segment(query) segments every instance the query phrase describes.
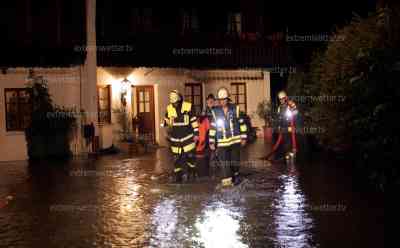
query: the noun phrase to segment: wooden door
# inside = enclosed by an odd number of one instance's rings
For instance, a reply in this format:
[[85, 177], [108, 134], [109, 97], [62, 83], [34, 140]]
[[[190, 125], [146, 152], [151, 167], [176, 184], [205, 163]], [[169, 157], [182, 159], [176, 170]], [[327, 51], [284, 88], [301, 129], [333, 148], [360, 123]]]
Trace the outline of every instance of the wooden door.
[[135, 86], [136, 90], [136, 110], [139, 124], [138, 127], [139, 136], [144, 137], [153, 143], [155, 142], [155, 120], [154, 97], [154, 90], [153, 86]]

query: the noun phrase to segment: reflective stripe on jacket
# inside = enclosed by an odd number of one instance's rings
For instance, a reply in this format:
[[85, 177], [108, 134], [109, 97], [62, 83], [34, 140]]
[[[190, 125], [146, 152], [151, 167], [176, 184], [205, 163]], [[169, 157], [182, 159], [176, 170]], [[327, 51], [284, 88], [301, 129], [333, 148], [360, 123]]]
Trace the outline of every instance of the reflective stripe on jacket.
[[225, 147], [230, 146], [237, 143], [240, 143], [241, 139], [247, 139], [247, 127], [240, 115], [240, 111], [238, 106], [234, 104], [229, 104], [227, 112], [225, 116], [224, 110], [222, 106], [216, 107], [212, 109], [213, 116], [210, 129], [209, 136], [210, 136], [209, 141], [211, 143], [217, 143], [217, 147]]
[[192, 111], [192, 104], [184, 101], [179, 103], [176, 108], [171, 104], [167, 105], [167, 110], [164, 121], [171, 129], [169, 140], [171, 145], [171, 151], [174, 153], [179, 153], [191, 151], [195, 148], [193, 137], [198, 135], [198, 124], [197, 119], [194, 115]]

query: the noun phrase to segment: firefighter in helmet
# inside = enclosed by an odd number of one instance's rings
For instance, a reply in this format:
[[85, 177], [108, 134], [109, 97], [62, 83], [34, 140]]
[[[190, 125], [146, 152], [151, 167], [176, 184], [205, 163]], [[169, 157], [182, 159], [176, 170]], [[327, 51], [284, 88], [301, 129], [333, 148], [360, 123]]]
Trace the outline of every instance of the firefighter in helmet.
[[[239, 171], [240, 161], [240, 148], [246, 144], [247, 136], [247, 127], [240, 115], [240, 110], [238, 106], [230, 102], [228, 90], [223, 87], [218, 90], [217, 95], [220, 104], [212, 109], [213, 118], [212, 118], [209, 136], [210, 149], [215, 150], [219, 161], [222, 163], [224, 174], [224, 178], [222, 181], [223, 185], [237, 184], [240, 183]], [[228, 168], [229, 173], [226, 172]]]
[[167, 106], [167, 110], [165, 115], [164, 124], [169, 127], [169, 134], [170, 148], [175, 158], [175, 167], [174, 171], [175, 177], [175, 182], [181, 183], [185, 169], [187, 169], [188, 175], [189, 178], [193, 179], [197, 176], [195, 161], [195, 153], [196, 143], [198, 139], [198, 124], [196, 116], [193, 113], [191, 103], [184, 101], [182, 95], [176, 90], [174, 90], [169, 93], [169, 100], [170, 104]]
[[294, 157], [297, 151], [296, 136], [296, 129], [295, 125], [298, 112], [295, 102], [289, 99], [285, 91], [281, 91], [278, 93], [279, 105], [277, 110], [278, 118], [278, 130], [281, 134], [283, 139], [282, 138], [283, 151], [280, 153], [284, 153], [285, 159], [288, 160]]

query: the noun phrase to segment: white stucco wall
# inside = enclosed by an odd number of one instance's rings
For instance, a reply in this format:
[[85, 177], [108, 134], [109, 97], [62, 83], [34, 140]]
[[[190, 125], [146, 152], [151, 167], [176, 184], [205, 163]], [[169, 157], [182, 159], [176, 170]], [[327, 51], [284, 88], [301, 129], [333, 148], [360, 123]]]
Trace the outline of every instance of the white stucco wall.
[[[123, 68], [99, 67], [97, 71], [98, 85], [112, 85], [112, 108], [118, 108], [120, 105], [120, 98], [121, 82], [125, 77], [130, 81], [133, 86], [138, 85], [154, 85], [155, 109], [156, 142], [162, 145], [167, 145], [165, 138], [165, 130], [159, 127], [162, 120], [165, 114], [165, 109], [168, 104], [168, 93], [172, 90], [176, 89], [183, 93], [185, 83], [203, 83], [203, 103], [205, 103], [205, 97], [210, 93], [216, 94], [217, 89], [224, 86], [230, 89], [231, 82], [242, 82], [246, 83], [247, 93], [247, 112], [252, 117], [253, 125], [261, 128], [264, 123], [255, 113], [258, 103], [270, 96], [270, 81], [269, 72], [258, 70], [223, 70], [203, 71], [179, 69], [141, 68]], [[129, 87], [128, 94], [127, 105], [130, 112], [136, 115], [136, 110], [131, 106], [136, 106], [135, 97], [132, 98], [131, 86]], [[114, 131], [118, 130], [114, 113], [112, 115], [112, 124]], [[115, 137], [105, 137], [102, 139], [117, 141]], [[212, 79], [216, 74], [219, 79]], [[110, 131], [108, 134], [101, 134], [104, 136], [110, 135]], [[235, 79], [230, 78], [233, 75]]]
[[[9, 68], [6, 74], [0, 74], [0, 144], [1, 150], [0, 157], [0, 161], [23, 160], [27, 159], [27, 152], [24, 131], [6, 131], [5, 95], [4, 93], [6, 88], [25, 88], [27, 82], [28, 68]], [[49, 88], [49, 92], [54, 103], [60, 106], [73, 107], [80, 109], [81, 104], [80, 97], [80, 84], [84, 81], [81, 77], [81, 67], [74, 67], [72, 68], [54, 68], [50, 69], [46, 68], [34, 68], [35, 75], [42, 76], [47, 80]], [[76, 135], [76, 139], [71, 144], [71, 150], [75, 153], [79, 152], [79, 141]]]
[[[87, 117], [87, 121], [97, 123], [97, 74], [96, 51], [96, 0], [86, 0], [86, 16], [87, 42], [86, 46], [87, 56], [84, 65], [70, 68], [33, 68], [36, 74], [42, 76], [48, 80], [50, 93], [55, 104], [70, 107], [76, 106], [80, 109], [84, 109], [88, 113]], [[0, 161], [21, 160], [27, 159], [25, 136], [23, 132], [6, 132], [4, 88], [24, 88], [29, 68], [9, 68], [6, 74], [0, 74], [0, 144], [1, 150], [0, 157]], [[72, 151], [77, 154], [83, 151], [79, 129], [71, 145]], [[98, 132], [99, 128], [96, 128], [96, 135]]]
[[[270, 80], [269, 73], [258, 70], [224, 70], [202, 71], [178, 69], [142, 68], [124, 68], [98, 67], [96, 71], [97, 85], [111, 85], [112, 101], [112, 109], [120, 108], [121, 81], [125, 78], [129, 79], [132, 85], [154, 85], [156, 143], [167, 145], [165, 138], [165, 130], [159, 126], [165, 114], [165, 109], [168, 104], [168, 93], [172, 90], [177, 89], [183, 93], [185, 83], [203, 83], [203, 103], [205, 103], [205, 97], [210, 93], [216, 94], [217, 89], [224, 86], [230, 89], [231, 82], [246, 82], [247, 96], [247, 112], [252, 118], [253, 125], [260, 127], [264, 124], [255, 113], [258, 103], [270, 96]], [[48, 81], [50, 93], [55, 104], [62, 106], [81, 108], [85, 107], [83, 100], [87, 97], [81, 89], [87, 82], [88, 75], [86, 70], [84, 66], [69, 68], [34, 68], [35, 74], [43, 76]], [[0, 161], [21, 160], [27, 159], [25, 136], [23, 132], [6, 132], [4, 88], [24, 88], [27, 81], [28, 68], [12, 68], [7, 70], [7, 74], [0, 74], [0, 145], [2, 152], [0, 156]], [[112, 113], [112, 124], [99, 125], [97, 132], [100, 137], [100, 146], [105, 148], [117, 143], [118, 138], [115, 132], [120, 128], [117, 124], [116, 115]], [[127, 100], [127, 106], [129, 113], [135, 115], [135, 99], [132, 95], [134, 88], [128, 87]], [[80, 137], [79, 132], [70, 146], [75, 154], [84, 151]], [[93, 119], [97, 119], [97, 111], [92, 111]], [[97, 108], [97, 101], [90, 109]], [[97, 92], [97, 88], [95, 93], [90, 93], [91, 99]]]
[[[113, 68], [109, 67], [105, 68], [99, 67], [97, 71], [98, 83], [100, 85], [111, 85], [112, 93], [112, 109], [119, 108], [120, 106], [121, 81], [126, 78], [131, 82], [132, 86], [147, 85], [152, 85], [154, 89], [155, 121], [156, 142], [162, 145], [166, 145], [165, 138], [165, 130], [159, 127], [165, 113], [165, 109], [168, 104], [168, 92], [172, 90], [177, 89], [183, 92], [185, 82], [195, 82], [184, 75], [182, 71], [175, 69], [162, 69], [140, 68], [136, 69], [130, 68]], [[136, 109], [131, 107], [136, 105], [135, 96], [132, 100], [132, 94], [135, 88], [129, 87], [127, 94], [127, 109], [131, 114], [130, 118], [136, 115]], [[114, 137], [104, 137], [108, 140], [112, 139], [115, 144], [117, 141], [115, 134], [119, 127], [116, 119], [116, 115], [112, 113], [112, 122]]]

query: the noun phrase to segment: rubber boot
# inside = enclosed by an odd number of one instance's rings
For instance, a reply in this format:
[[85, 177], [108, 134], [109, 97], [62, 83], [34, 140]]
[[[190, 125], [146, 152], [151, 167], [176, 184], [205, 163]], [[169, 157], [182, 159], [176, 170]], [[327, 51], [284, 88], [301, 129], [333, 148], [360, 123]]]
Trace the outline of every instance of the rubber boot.
[[221, 181], [222, 188], [223, 187], [228, 187], [233, 186], [232, 177], [227, 177], [229, 178], [223, 178]]
[[235, 172], [233, 176], [232, 177], [232, 182], [234, 186], [238, 185], [242, 182], [239, 172]]
[[183, 172], [181, 171], [177, 172], [175, 172], [174, 179], [174, 183], [182, 183], [183, 181]]
[[197, 177], [197, 169], [194, 167], [189, 167], [188, 170], [188, 181], [196, 181]]

